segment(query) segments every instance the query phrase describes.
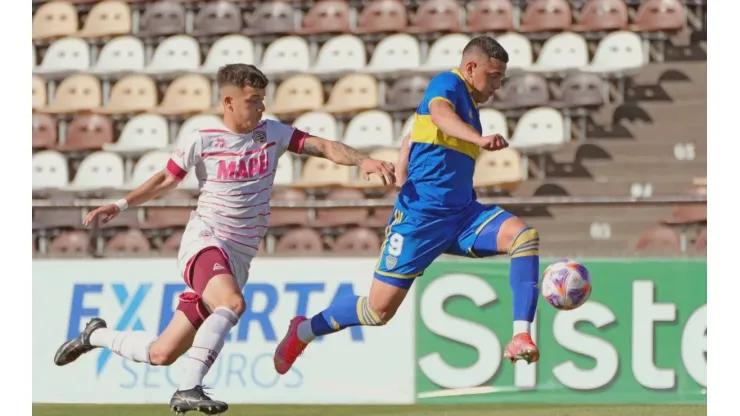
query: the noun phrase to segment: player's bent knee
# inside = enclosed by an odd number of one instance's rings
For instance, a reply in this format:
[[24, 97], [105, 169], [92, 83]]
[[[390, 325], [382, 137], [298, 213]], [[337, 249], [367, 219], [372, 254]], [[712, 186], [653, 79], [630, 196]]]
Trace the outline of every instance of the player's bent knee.
[[201, 326], [204, 321], [210, 314], [202, 300], [198, 294], [191, 292], [184, 292], [179, 297], [179, 303], [177, 309], [183, 313], [187, 319], [196, 330]]
[[155, 341], [150, 348], [149, 352], [150, 364], [156, 366], [167, 366], [171, 365], [179, 358], [180, 354], [174, 349], [168, 346], [161, 345]]
[[512, 258], [527, 256], [539, 256], [539, 245], [540, 241], [539, 234], [535, 229], [525, 225], [525, 226], [518, 231], [513, 238], [508, 251], [508, 255]]
[[224, 297], [218, 304], [214, 305], [217, 308], [223, 308], [228, 309], [240, 317], [244, 313], [246, 309], [246, 304], [244, 299], [241, 294], [233, 294]]
[[392, 318], [395, 313], [395, 310], [392, 312], [381, 307], [374, 307], [371, 303], [369, 297], [362, 297], [357, 301], [359, 302], [358, 311], [360, 315], [362, 324], [365, 326], [384, 326]]

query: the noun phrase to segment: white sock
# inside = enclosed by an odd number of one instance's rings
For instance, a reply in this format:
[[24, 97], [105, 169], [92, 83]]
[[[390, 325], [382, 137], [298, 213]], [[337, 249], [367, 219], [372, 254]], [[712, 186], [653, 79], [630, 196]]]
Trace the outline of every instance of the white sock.
[[150, 363], [149, 350], [151, 345], [158, 338], [155, 335], [141, 331], [117, 331], [107, 328], [101, 328], [93, 332], [90, 337], [90, 342], [93, 346], [106, 348], [125, 358], [137, 362]]
[[203, 379], [213, 364], [216, 360], [218, 355], [223, 347], [225, 339], [231, 328], [238, 323], [239, 317], [236, 313], [229, 309], [224, 307], [219, 307], [214, 310], [212, 314], [206, 318], [201, 326], [196, 333], [192, 346], [188, 351], [188, 357], [185, 364], [185, 373], [178, 390], [188, 390], [202, 384]]
[[307, 344], [314, 340], [316, 337], [312, 330], [311, 323], [310, 319], [300, 323], [297, 329], [297, 336], [303, 343]]
[[527, 321], [514, 321], [513, 325], [513, 329], [514, 335], [525, 332], [529, 334], [530, 332], [530, 327], [531, 323]]

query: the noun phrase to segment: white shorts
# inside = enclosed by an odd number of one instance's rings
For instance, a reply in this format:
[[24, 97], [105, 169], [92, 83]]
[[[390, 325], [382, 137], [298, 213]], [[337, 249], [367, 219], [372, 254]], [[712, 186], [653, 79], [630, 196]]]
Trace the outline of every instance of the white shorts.
[[[241, 252], [235, 249], [226, 241], [222, 240], [215, 236], [212, 228], [205, 224], [201, 218], [196, 212], [192, 212], [181, 241], [178, 256], [178, 269], [182, 277], [186, 279], [186, 272], [194, 256], [204, 249], [210, 247], [216, 247], [221, 249], [225, 254], [230, 264], [231, 269], [237, 284], [241, 290], [248, 280], [251, 261], [253, 256]], [[187, 291], [193, 291], [189, 287]]]

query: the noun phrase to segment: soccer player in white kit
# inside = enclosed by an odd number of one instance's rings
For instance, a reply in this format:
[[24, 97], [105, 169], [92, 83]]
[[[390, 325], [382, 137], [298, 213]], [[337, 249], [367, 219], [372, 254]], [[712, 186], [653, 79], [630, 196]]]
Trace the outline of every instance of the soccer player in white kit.
[[178, 256], [178, 267], [189, 289], [182, 294], [174, 318], [160, 336], [140, 331], [114, 331], [100, 318], [92, 319], [78, 337], [61, 345], [53, 360], [60, 366], [68, 364], [97, 347], [107, 348], [125, 358], [154, 365], [170, 365], [187, 352], [184, 377], [169, 403], [174, 412], [200, 411], [207, 414], [221, 414], [229, 408], [226, 403], [213, 400], [204, 392], [202, 381], [217, 357], [231, 328], [236, 325], [246, 306], [241, 290], [248, 278], [250, 264], [268, 227], [270, 211], [270, 197], [278, 159], [285, 151], [325, 158], [337, 164], [358, 166], [364, 177], [375, 173], [388, 185], [395, 183], [394, 165], [367, 157], [347, 145], [313, 136], [287, 125], [271, 120], [261, 121], [268, 79], [253, 65], [231, 64], [220, 69], [216, 77], [224, 110], [223, 122], [226, 129], [199, 130], [187, 135], [178, 143], [166, 167], [123, 199], [90, 212], [82, 222], [87, 226], [98, 216], [106, 224], [124, 209], [142, 204], [176, 187], [193, 167], [199, 182], [200, 194], [196, 210], [192, 213], [183, 236]]

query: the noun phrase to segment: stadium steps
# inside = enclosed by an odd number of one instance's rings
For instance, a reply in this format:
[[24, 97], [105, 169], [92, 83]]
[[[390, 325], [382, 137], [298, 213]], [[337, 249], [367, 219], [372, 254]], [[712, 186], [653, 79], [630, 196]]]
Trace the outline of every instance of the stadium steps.
[[631, 181], [620, 178], [612, 178], [603, 182], [598, 182], [591, 179], [562, 179], [540, 180], [530, 180], [522, 183], [511, 195], [518, 197], [526, 197], [533, 196], [542, 185], [553, 185], [543, 188], [538, 195], [542, 196], [563, 194], [555, 191], [559, 186], [570, 196], [584, 196], [588, 197], [605, 196], [616, 196], [620, 197], [633, 196], [633, 191], [639, 195], [643, 192], [646, 183], [650, 184], [650, 195], [674, 195], [687, 193], [693, 186], [691, 181], [669, 178], [657, 178]]

